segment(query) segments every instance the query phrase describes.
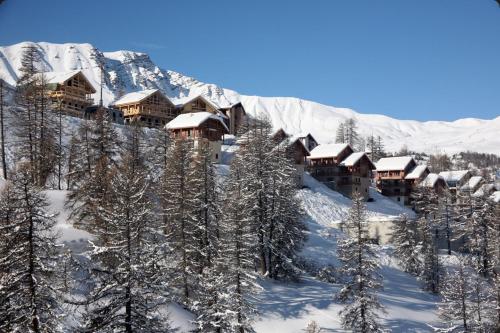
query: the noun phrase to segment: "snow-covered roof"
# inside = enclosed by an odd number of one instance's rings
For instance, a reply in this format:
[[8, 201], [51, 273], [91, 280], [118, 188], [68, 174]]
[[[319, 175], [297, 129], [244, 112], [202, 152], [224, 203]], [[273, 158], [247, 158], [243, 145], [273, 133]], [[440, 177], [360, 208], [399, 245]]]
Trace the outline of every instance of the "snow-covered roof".
[[403, 156], [401, 157], [395, 157], [381, 158], [376, 164], [376, 170], [379, 171], [386, 171], [403, 170], [412, 162], [410, 161], [414, 161], [412, 157], [410, 156]]
[[351, 154], [345, 159], [340, 163], [340, 165], [347, 166], [352, 166], [358, 162], [364, 155], [367, 155], [363, 152], [355, 152]]
[[133, 103], [136, 103], [141, 101], [150, 96], [160, 90], [158, 89], [147, 89], [149, 90], [145, 90], [128, 93], [124, 95], [120, 98], [111, 104], [118, 105]]
[[414, 179], [419, 179], [423, 176], [424, 172], [428, 169], [426, 165], [418, 165], [404, 178], [409, 180]]
[[446, 182], [454, 181], [455, 182], [459, 181], [470, 171], [466, 170], [458, 170], [454, 171], [443, 171], [438, 174], [443, 177]]
[[193, 97], [189, 97], [181, 99], [178, 100], [176, 106], [182, 106], [191, 102], [199, 98], [201, 99], [207, 104], [213, 107], [214, 109], [219, 110], [221, 107], [216, 104], [212, 101], [200, 94], [201, 95], [196, 95]]
[[481, 176], [472, 176], [467, 183], [460, 188], [463, 190], [475, 189], [483, 179], [483, 177]]
[[291, 146], [297, 142], [298, 143], [303, 147], [306, 153], [306, 156], [309, 156], [310, 154], [309, 150], [307, 148], [303, 143], [298, 136], [289, 136], [279, 143], [274, 149], [281, 148], [286, 148]]
[[500, 201], [500, 191], [495, 191], [491, 196], [492, 200], [497, 203], [499, 203]]
[[209, 112], [194, 112], [192, 113], [187, 113], [181, 114], [168, 123], [166, 124], [165, 128], [169, 129], [173, 129], [192, 128], [199, 127], [203, 123], [209, 119], [214, 119], [220, 122], [227, 132], [229, 131], [223, 120], [220, 117]]
[[46, 81], [46, 83], [51, 84], [61, 84], [65, 82], [74, 76], [80, 73], [82, 74], [82, 75], [85, 79], [88, 85], [95, 91], [95, 89], [85, 76], [81, 71], [82, 70], [74, 70], [70, 71], [56, 71], [44, 72], [37, 75], [43, 75]]
[[336, 157], [344, 150], [348, 147], [349, 147], [349, 144], [341, 143], [336, 143], [334, 144], [322, 144], [315, 147], [310, 153], [309, 159], [310, 158], [327, 158]]
[[427, 176], [420, 184], [425, 187], [434, 187], [436, 183], [439, 179], [443, 179], [444, 182], [443, 176], [442, 178], [439, 174], [433, 173], [429, 173]]
[[483, 184], [477, 191], [473, 193], [473, 196], [477, 197], [481, 197], [489, 194], [495, 192], [495, 184]]

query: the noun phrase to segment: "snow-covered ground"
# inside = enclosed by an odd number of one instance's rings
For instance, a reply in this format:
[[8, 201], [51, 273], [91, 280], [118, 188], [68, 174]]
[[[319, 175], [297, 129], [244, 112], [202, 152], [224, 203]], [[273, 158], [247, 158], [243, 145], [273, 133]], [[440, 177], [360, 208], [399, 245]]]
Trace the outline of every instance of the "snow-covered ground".
[[[274, 128], [283, 128], [292, 135], [309, 132], [321, 143], [328, 143], [334, 141], [334, 134], [339, 124], [349, 118], [355, 119], [363, 136], [373, 135], [382, 137], [388, 151], [398, 151], [404, 144], [411, 150], [432, 153], [440, 152], [453, 153], [467, 150], [500, 154], [500, 117], [491, 120], [473, 119], [460, 119], [452, 122], [438, 121], [421, 122], [409, 120], [400, 120], [377, 114], [362, 114], [350, 109], [330, 106], [291, 97], [265, 97], [241, 95], [232, 90], [205, 83], [173, 71], [161, 69], [144, 53], [127, 51], [101, 52], [92, 45], [72, 43], [60, 44], [40, 42], [36, 44], [40, 51], [44, 71], [65, 71], [81, 69], [93, 85], [98, 88], [100, 75], [96, 58], [103, 60], [105, 66], [106, 84], [103, 90], [103, 99], [106, 104], [113, 102], [120, 92], [129, 92], [155, 88], [160, 89], [175, 103], [180, 103], [194, 96], [201, 94], [220, 106], [224, 107], [241, 101], [249, 115], [265, 115], [271, 120]], [[0, 75], [9, 85], [14, 86], [19, 76], [20, 61], [23, 47], [30, 42], [23, 42], [15, 45], [0, 47]], [[98, 100], [97, 94], [93, 97]]]
[[[339, 285], [322, 282], [305, 274], [299, 283], [286, 283], [271, 281], [267, 279], [259, 279], [262, 290], [257, 296], [256, 307], [259, 313], [254, 326], [258, 333], [298, 333], [303, 331], [309, 321], [314, 320], [327, 332], [342, 332], [337, 314], [343, 305], [334, 302], [334, 294], [339, 290]], [[437, 298], [420, 290], [419, 285], [415, 278], [401, 271], [391, 259], [389, 254], [392, 249], [381, 247], [381, 260], [383, 264], [384, 290], [380, 297], [387, 310], [384, 321], [386, 326], [394, 332], [432, 332], [427, 323], [436, 324], [435, 304]], [[346, 215], [350, 205], [350, 200], [318, 183], [311, 177], [306, 175], [306, 187], [298, 192], [306, 214], [306, 221], [308, 228], [308, 239], [302, 252], [302, 256], [320, 266], [330, 264], [337, 266], [336, 255], [336, 239], [340, 232], [337, 225]], [[61, 242], [77, 252], [83, 251], [91, 235], [75, 228], [67, 221], [68, 213], [63, 207], [67, 191], [45, 191], [51, 203], [50, 210], [58, 214], [57, 228]], [[383, 218], [392, 218], [407, 210], [386, 199], [369, 203], [368, 209], [371, 223]], [[194, 316], [175, 304], [171, 304], [168, 308], [173, 325], [179, 327], [179, 332], [186, 333], [192, 328], [190, 321]], [[228, 172], [227, 165], [221, 165], [218, 170], [224, 174]]]

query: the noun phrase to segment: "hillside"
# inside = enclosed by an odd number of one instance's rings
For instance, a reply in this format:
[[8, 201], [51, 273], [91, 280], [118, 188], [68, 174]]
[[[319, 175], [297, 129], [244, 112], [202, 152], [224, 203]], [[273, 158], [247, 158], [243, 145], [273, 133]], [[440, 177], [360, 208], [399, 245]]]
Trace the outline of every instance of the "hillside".
[[[151, 60], [147, 54], [127, 51], [103, 52], [89, 44], [56, 44], [40, 42], [38, 46], [42, 60], [43, 71], [61, 71], [81, 69], [95, 87], [98, 87], [100, 74], [96, 60], [101, 59], [105, 66], [105, 77], [106, 85], [103, 90], [103, 99], [105, 104], [111, 103], [116, 97], [124, 93], [143, 89], [156, 88], [160, 89], [176, 103], [181, 103], [190, 97], [202, 94], [220, 106], [226, 106], [241, 101], [250, 115], [267, 115], [271, 120], [275, 128], [282, 127], [292, 135], [310, 131], [320, 143], [327, 143], [333, 140], [339, 122], [351, 117], [357, 120], [360, 132], [364, 137], [372, 134], [382, 136], [388, 151], [397, 151], [404, 145], [412, 150], [430, 153], [441, 152], [451, 153], [468, 150], [500, 154], [500, 117], [491, 120], [471, 119], [461, 119], [453, 122], [435, 121], [421, 122], [409, 120], [400, 120], [377, 114], [362, 114], [347, 108], [339, 108], [290, 97], [262, 97], [241, 95], [234, 91], [205, 83], [173, 71], [161, 69]], [[9, 84], [13, 86], [18, 78], [22, 48], [29, 42], [26, 42], [0, 48], [0, 76]], [[99, 94], [95, 94], [95, 101], [99, 100]]]

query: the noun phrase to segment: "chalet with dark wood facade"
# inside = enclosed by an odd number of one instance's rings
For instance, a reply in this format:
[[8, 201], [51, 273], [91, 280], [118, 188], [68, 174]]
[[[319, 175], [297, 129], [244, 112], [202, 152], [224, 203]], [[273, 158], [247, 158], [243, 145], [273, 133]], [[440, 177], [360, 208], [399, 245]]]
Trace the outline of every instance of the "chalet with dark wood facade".
[[86, 108], [91, 106], [94, 102], [92, 96], [96, 91], [90, 82], [80, 70], [73, 70], [75, 71], [57, 72], [45, 72], [39, 75], [39, 77], [44, 79], [48, 87], [48, 97], [51, 103], [51, 108], [56, 111], [60, 111], [64, 114], [82, 118]]
[[166, 129], [170, 131], [171, 135], [174, 139], [191, 139], [196, 147], [202, 144], [208, 144], [212, 152], [212, 160], [217, 163], [219, 163], [221, 158], [221, 147], [224, 133], [226, 135], [229, 131], [221, 117], [208, 112], [196, 112], [192, 113], [184, 113], [179, 115], [173, 120], [166, 124]]
[[411, 192], [414, 186], [426, 178], [429, 173], [429, 169], [425, 166], [417, 165], [416, 161], [410, 156], [404, 156], [400, 157], [393, 157], [383, 158], [378, 161], [376, 165], [376, 174], [375, 179], [377, 188], [383, 195], [388, 197], [395, 201], [401, 205], [409, 205]]
[[218, 109], [226, 116], [225, 121], [229, 129], [229, 134], [233, 135], [237, 135], [239, 130], [241, 126], [244, 122], [246, 118], [246, 112], [241, 102], [232, 105], [228, 107]]
[[337, 191], [351, 198], [356, 192], [363, 196], [366, 201], [369, 197], [369, 189], [371, 173], [375, 166], [364, 152], [354, 152], [350, 145], [346, 144], [325, 144], [316, 146], [310, 153], [308, 160], [308, 169], [311, 175], [320, 182], [322, 182], [332, 189]]
[[150, 89], [126, 94], [114, 102], [113, 106], [123, 112], [123, 115], [125, 124], [136, 122], [142, 126], [159, 128], [165, 126], [165, 124], [174, 119], [177, 114], [177, 111], [174, 104], [158, 89]]
[[422, 186], [426, 188], [431, 189], [437, 194], [440, 195], [444, 193], [444, 192], [448, 190], [448, 186], [443, 177], [442, 178], [439, 174], [433, 173], [429, 173], [424, 180], [420, 182], [420, 186]]
[[309, 133], [305, 133], [300, 135], [299, 134], [299, 139], [308, 150], [308, 151], [312, 151], [313, 149], [319, 145], [319, 144], [313, 136]]

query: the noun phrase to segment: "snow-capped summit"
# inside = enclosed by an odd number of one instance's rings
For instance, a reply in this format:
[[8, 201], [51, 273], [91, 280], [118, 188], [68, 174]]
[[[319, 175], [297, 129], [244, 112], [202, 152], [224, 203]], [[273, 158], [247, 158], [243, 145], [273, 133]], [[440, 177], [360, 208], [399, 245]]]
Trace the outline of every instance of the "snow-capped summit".
[[[175, 105], [200, 95], [220, 107], [226, 107], [241, 102], [249, 115], [264, 115], [270, 119], [275, 129], [282, 128], [291, 135], [298, 135], [305, 132], [312, 134], [320, 144], [330, 143], [335, 140], [335, 132], [339, 124], [347, 119], [352, 118], [356, 120], [360, 134], [364, 136], [373, 135], [382, 137], [387, 150], [396, 151], [405, 145], [411, 150], [431, 153], [442, 152], [451, 153], [468, 150], [500, 154], [500, 117], [490, 120], [466, 118], [451, 122], [433, 121], [422, 122], [409, 120], [399, 120], [382, 115], [358, 113], [350, 109], [328, 106], [313, 102], [289, 97], [265, 97], [241, 95], [234, 91], [211, 84], [204, 83], [176, 72], [162, 69], [155, 64], [147, 54], [129, 51], [102, 52], [90, 44], [82, 44], [68, 43], [64, 44], [24, 42], [10, 46], [0, 47], [0, 75], [9, 85], [14, 86], [20, 75], [22, 48], [29, 44], [37, 45], [42, 61], [40, 70], [47, 72], [61, 72], [81, 70], [97, 90], [100, 84], [99, 62], [103, 63], [105, 70], [105, 85], [103, 89], [103, 100], [106, 105], [127, 93], [149, 89], [160, 89]], [[94, 97], [98, 99], [99, 91]]]

